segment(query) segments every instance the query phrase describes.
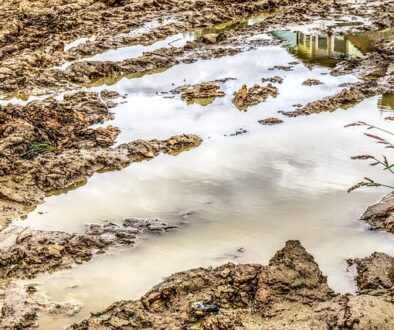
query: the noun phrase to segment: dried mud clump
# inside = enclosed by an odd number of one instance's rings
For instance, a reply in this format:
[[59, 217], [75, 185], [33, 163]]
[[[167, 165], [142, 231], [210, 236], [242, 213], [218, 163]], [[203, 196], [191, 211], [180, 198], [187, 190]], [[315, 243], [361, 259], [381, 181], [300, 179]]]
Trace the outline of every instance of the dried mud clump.
[[315, 79], [308, 79], [306, 80], [301, 84], [307, 86], [312, 86], [324, 84], [319, 80]]
[[376, 204], [369, 206], [362, 216], [361, 215], [361, 220], [367, 222], [372, 230], [382, 230], [387, 231], [394, 234], [394, 195], [389, 195]]
[[1, 109], [0, 116], [0, 231], [10, 219], [23, 214], [26, 207], [30, 207], [40, 203], [48, 192], [69, 187], [85, 180], [95, 172], [119, 169], [128, 165], [132, 162], [153, 158], [162, 152], [170, 154], [175, 154], [199, 145], [202, 141], [199, 137], [192, 135], [183, 135], [175, 136], [165, 140], [135, 141], [110, 148], [119, 133], [119, 129], [112, 126], [91, 128], [91, 125], [101, 123], [113, 117], [107, 106], [95, 93], [81, 92], [70, 95], [66, 95], [62, 101], [49, 98], [42, 101], [34, 101], [24, 106], [16, 105], [9, 105]]
[[[394, 325], [394, 319], [388, 316], [394, 314], [394, 305], [383, 296], [360, 294], [355, 296], [335, 294], [328, 286], [326, 278], [319, 269], [312, 256], [308, 254], [298, 241], [288, 241], [283, 249], [277, 252], [267, 266], [253, 264], [237, 265], [230, 263], [211, 269], [200, 268], [176, 274], [168, 278], [137, 301], [122, 301], [115, 303], [102, 312], [94, 314], [88, 319], [73, 325], [68, 328], [73, 330], [90, 329], [115, 329], [138, 328], [167, 329], [310, 329], [342, 329], [346, 328], [373, 329], [391, 329]], [[365, 306], [369, 307], [369, 312], [365, 314]]]
[[220, 90], [220, 86], [214, 84], [206, 83], [202, 83], [202, 84], [186, 87], [181, 91], [181, 98], [189, 104], [194, 103], [199, 103], [204, 101], [209, 101], [213, 102], [216, 97], [222, 97], [226, 94]]
[[245, 85], [242, 86], [241, 89], [234, 93], [233, 103], [239, 110], [246, 111], [248, 107], [256, 105], [267, 100], [269, 96], [274, 97], [278, 96], [278, 89], [270, 83], [266, 86], [261, 86], [257, 84], [249, 88]]
[[2, 231], [0, 234], [1, 241], [0, 246], [0, 279], [21, 278], [32, 278], [40, 273], [53, 271], [70, 267], [74, 264], [80, 264], [88, 261], [97, 253], [104, 253], [110, 246], [123, 245], [133, 246], [136, 240], [144, 231], [157, 232], [165, 231], [175, 227], [170, 227], [158, 220], [148, 219], [138, 219], [133, 218], [124, 220], [121, 225], [110, 223], [104, 225], [94, 224], [88, 226], [83, 234], [72, 234], [64, 232], [54, 231], [34, 230], [22, 227], [10, 227]]
[[370, 256], [365, 258], [349, 259], [347, 261], [350, 266], [355, 265], [357, 269], [356, 281], [360, 292], [368, 293], [372, 295], [378, 295], [389, 296], [394, 294], [394, 258], [384, 253], [375, 252]]
[[278, 118], [272, 117], [267, 118], [262, 120], [257, 121], [262, 125], [270, 125], [268, 126], [277, 125], [283, 123], [284, 121]]

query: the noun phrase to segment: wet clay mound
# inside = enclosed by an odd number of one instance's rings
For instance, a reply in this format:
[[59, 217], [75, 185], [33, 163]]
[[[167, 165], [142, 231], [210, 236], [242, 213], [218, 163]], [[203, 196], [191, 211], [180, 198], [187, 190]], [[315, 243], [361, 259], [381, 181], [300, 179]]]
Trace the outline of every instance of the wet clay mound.
[[270, 97], [276, 97], [278, 94], [278, 89], [270, 83], [266, 86], [261, 86], [257, 84], [249, 88], [245, 85], [242, 86], [241, 89], [234, 93], [233, 103], [239, 110], [246, 111], [248, 107], [253, 106], [265, 101]]
[[206, 105], [213, 102], [217, 97], [222, 97], [226, 95], [221, 89], [220, 84], [224, 83], [229, 80], [236, 80], [233, 78], [226, 78], [226, 79], [204, 82], [199, 84], [191, 85], [184, 85], [170, 91], [170, 93], [175, 94], [180, 94], [182, 99], [189, 104], [198, 103], [202, 105]]
[[362, 216], [361, 215], [361, 220], [367, 222], [372, 230], [384, 230], [394, 234], [394, 195], [389, 195], [379, 202], [373, 205], [369, 206]]
[[[175, 274], [154, 288], [138, 301], [119, 301], [102, 312], [95, 314], [89, 319], [73, 325], [68, 329], [126, 329], [130, 328], [173, 329], [340, 329], [348, 328], [367, 329], [390, 329], [394, 327], [394, 318], [390, 317], [394, 312], [394, 305], [383, 297], [364, 294], [355, 296], [335, 294], [328, 286], [326, 279], [322, 274], [312, 256], [305, 251], [298, 241], [288, 241], [283, 249], [278, 251], [267, 266], [253, 264], [245, 265], [236, 265], [231, 263], [212, 269], [201, 268]], [[368, 305], [369, 313], [365, 313], [364, 307]]]
[[[0, 110], [0, 212], [0, 230], [4, 227], [9, 220], [24, 213], [24, 208], [34, 206], [42, 201], [46, 193], [54, 190], [63, 189], [85, 180], [96, 172], [123, 168], [133, 162], [153, 158], [162, 152], [170, 154], [175, 154], [199, 145], [202, 141], [199, 137], [192, 135], [181, 135], [172, 137], [166, 140], [139, 140], [123, 144], [113, 148], [109, 148], [114, 142], [120, 130], [112, 126], [93, 128], [89, 127], [93, 124], [101, 123], [105, 120], [112, 118], [107, 105], [94, 93], [81, 92], [71, 95], [65, 95], [63, 102], [51, 98], [41, 101], [35, 101], [24, 106], [10, 105]], [[104, 92], [103, 96], [109, 97]]]
[[37, 274], [45, 272], [52, 272], [61, 269], [68, 268], [75, 264], [79, 264], [89, 261], [96, 253], [104, 253], [110, 246], [123, 245], [133, 246], [136, 240], [144, 231], [159, 232], [163, 232], [173, 228], [158, 220], [130, 218], [125, 220], [119, 225], [110, 223], [105, 225], [94, 224], [88, 226], [84, 233], [80, 234], [72, 234], [64, 232], [54, 231], [32, 230], [28, 228], [20, 227], [15, 227], [4, 230], [0, 233], [0, 279], [21, 278], [34, 278]]
[[394, 294], [394, 258], [387, 255], [387, 254], [375, 252], [370, 257], [358, 259], [349, 259], [348, 261], [349, 265], [356, 265], [358, 274], [356, 278], [358, 287], [361, 292], [366, 292], [377, 295]]

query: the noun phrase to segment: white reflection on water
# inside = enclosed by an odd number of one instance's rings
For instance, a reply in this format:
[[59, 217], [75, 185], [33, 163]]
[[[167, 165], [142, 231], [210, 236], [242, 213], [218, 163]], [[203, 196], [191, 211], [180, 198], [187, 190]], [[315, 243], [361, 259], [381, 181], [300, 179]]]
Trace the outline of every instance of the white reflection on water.
[[[277, 110], [290, 110], [293, 104], [304, 103], [337, 92], [339, 84], [355, 80], [351, 77], [329, 77], [324, 68], [309, 70], [300, 63], [290, 72], [267, 70], [275, 65], [284, 65], [294, 59], [279, 47], [269, 47], [236, 56], [177, 66], [162, 73], [131, 80], [123, 79], [114, 88], [122, 93], [128, 93], [127, 102], [116, 107], [114, 123], [123, 130], [118, 142], [139, 138], [165, 138], [176, 133], [197, 133], [206, 140], [200, 147], [176, 156], [162, 155], [151, 161], [134, 164], [122, 171], [94, 175], [84, 187], [46, 200], [24, 223], [36, 228], [82, 231], [84, 224], [104, 219], [118, 221], [126, 217], [158, 217], [173, 223], [188, 222], [180, 230], [160, 236], [151, 236], [135, 249], [114, 250], [110, 255], [101, 256], [88, 263], [74, 269], [41, 276], [36, 280], [53, 299], [60, 301], [73, 297], [85, 305], [81, 313], [72, 318], [43, 317], [41, 323], [44, 329], [57, 329], [65, 324], [84, 318], [117, 300], [137, 298], [164, 277], [175, 272], [195, 267], [221, 264], [226, 261], [266, 263], [287, 239], [299, 239], [320, 265], [333, 289], [344, 292], [354, 291], [354, 283], [345, 269], [345, 258], [366, 256], [377, 250], [393, 254], [394, 238], [388, 234], [367, 231], [365, 225], [357, 220], [364, 207], [381, 197], [383, 191], [365, 190], [348, 195], [345, 190], [365, 175], [384, 180], [384, 173], [369, 167], [365, 163], [349, 160], [350, 156], [362, 153], [382, 154], [383, 150], [363, 135], [361, 129], [343, 129], [344, 125], [360, 119], [385, 127], [389, 125], [379, 114], [377, 106], [378, 98], [371, 98], [349, 110], [295, 118], [285, 118], [285, 124], [271, 127], [258, 125], [257, 120], [277, 114]], [[155, 93], [167, 91], [184, 83], [194, 83], [228, 77], [238, 78], [222, 84], [227, 95], [204, 108], [198, 105], [188, 106], [177, 97], [169, 99]], [[231, 103], [232, 93], [244, 83], [250, 85], [272, 75], [284, 76], [284, 84], [278, 85], [280, 96], [243, 112], [238, 111]], [[321, 79], [323, 85], [308, 87], [300, 85], [307, 78]], [[247, 130], [246, 134], [233, 137], [228, 135], [241, 127]], [[245, 248], [245, 253], [236, 253], [239, 247]]]

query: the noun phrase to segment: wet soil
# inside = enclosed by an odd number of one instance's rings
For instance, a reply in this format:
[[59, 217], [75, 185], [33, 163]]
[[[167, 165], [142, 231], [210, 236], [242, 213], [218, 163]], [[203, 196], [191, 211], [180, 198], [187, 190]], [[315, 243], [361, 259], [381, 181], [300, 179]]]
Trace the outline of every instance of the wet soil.
[[[328, 287], [326, 279], [311, 255], [302, 247], [299, 241], [288, 241], [285, 247], [276, 253], [267, 266], [255, 264], [237, 264], [228, 263], [216, 268], [201, 268], [175, 274], [162, 282], [137, 301], [121, 301], [113, 304], [105, 310], [78, 324], [71, 325], [68, 329], [115, 329], [138, 328], [173, 329], [327, 329], [337, 328], [372, 329], [392, 329], [394, 320], [390, 317], [394, 311], [394, 305], [387, 290], [393, 290], [394, 282], [391, 275], [384, 275], [387, 268], [392, 274], [394, 258], [384, 255], [374, 255], [368, 258], [353, 261], [359, 269], [358, 278], [359, 291], [357, 295], [342, 295], [336, 293]], [[386, 289], [383, 294], [375, 286], [377, 281], [383, 281]], [[369, 313], [364, 313], [367, 305]], [[373, 288], [366, 292], [365, 287]]]
[[95, 255], [105, 253], [110, 247], [123, 246], [121, 245], [132, 247], [136, 244], [136, 240], [145, 232], [159, 233], [168, 231], [176, 228], [156, 219], [140, 219], [130, 218], [123, 221], [120, 225], [113, 223], [88, 225], [84, 233], [73, 234], [64, 232], [33, 230], [27, 227], [10, 227], [0, 232], [0, 294], [2, 298], [0, 302], [0, 325], [2, 329], [13, 329], [29, 327], [36, 324], [39, 310], [55, 314], [75, 315], [80, 309], [78, 302], [73, 301], [60, 304], [53, 301], [43, 293], [37, 291], [35, 285], [8, 284], [10, 279], [34, 278], [40, 273], [56, 271], [89, 261]]
[[[393, 3], [389, 1], [363, 1], [325, 0], [320, 2], [305, 0], [214, 1], [182, 0], [154, 1], [109, 0], [45, 1], [10, 0], [0, 3], [0, 97], [5, 98], [50, 94], [72, 90], [73, 94], [42, 99], [21, 105], [9, 104], [0, 109], [0, 279], [31, 278], [42, 272], [52, 272], [91, 260], [95, 254], [104, 252], [111, 246], [135, 244], [135, 238], [144, 231], [164, 231], [170, 229], [164, 224], [131, 219], [120, 225], [90, 225], [84, 233], [74, 234], [6, 226], [14, 219], [28, 213], [49, 194], [76, 186], [97, 172], [119, 170], [134, 162], [150, 159], [161, 153], [176, 154], [200, 145], [201, 138], [191, 134], [176, 135], [165, 139], [138, 140], [116, 145], [120, 129], [103, 123], [114, 118], [109, 108], [116, 107], [120, 94], [107, 90], [100, 93], [81, 91], [86, 87], [115, 83], [123, 77], [134, 78], [148, 73], [159, 72], [176, 65], [232, 55], [264, 45], [287, 44], [276, 38], [260, 39], [253, 36], [294, 24], [309, 24], [319, 20], [326, 20], [319, 29], [329, 33], [390, 28], [394, 25]], [[359, 292], [355, 295], [339, 295], [331, 290], [314, 260], [297, 241], [290, 241], [271, 260], [269, 266], [228, 264], [214, 269], [197, 269], [174, 275], [153, 289], [140, 300], [119, 302], [79, 324], [72, 325], [71, 329], [106, 328], [204, 329], [259, 328], [331, 328], [390, 329], [394, 327], [393, 315], [393, 258], [380, 252], [363, 259], [349, 259], [349, 265], [356, 265]], [[391, 34], [373, 43], [364, 57], [337, 59], [331, 75], [355, 74], [360, 81], [344, 88], [337, 94], [303, 105], [292, 111], [286, 109], [278, 112], [289, 117], [308, 115], [349, 107], [369, 97], [384, 93], [394, 93], [394, 42]], [[43, 310], [68, 314], [78, 312], [78, 302], [55, 303], [31, 287], [13, 287], [8, 284], [1, 288], [1, 324], [4, 329], [31, 327], [36, 323], [38, 311]], [[274, 76], [261, 79], [266, 85], [244, 86], [234, 93], [233, 104], [242, 111], [278, 95], [278, 88], [272, 84], [282, 84], [283, 78]], [[208, 104], [224, 94], [218, 81], [182, 86], [173, 91], [188, 103]], [[149, 46], [182, 33], [182, 46], [175, 46], [176, 39], [160, 48], [143, 52], [138, 56], [120, 60], [95, 60], [89, 57], [110, 50], [135, 45]], [[367, 209], [362, 217], [372, 228], [394, 233], [392, 214], [394, 201], [390, 197]], [[361, 25], [330, 26], [328, 22], [340, 19], [345, 13]], [[272, 67], [272, 71], [295, 71], [296, 62]], [[270, 117], [259, 121], [262, 125], [275, 125], [283, 122], [280, 118]], [[309, 79], [303, 83], [309, 86], [318, 85], [321, 81]], [[243, 128], [232, 135], [248, 133]]]
[[229, 79], [225, 79], [221, 81], [215, 81], [203, 83], [195, 85], [190, 85], [178, 87], [178, 88], [171, 91], [172, 94], [180, 94], [182, 99], [189, 104], [197, 103], [202, 105], [206, 105], [211, 103], [218, 97], [222, 97], [226, 94], [220, 90], [220, 85], [217, 84], [227, 81]]
[[[81, 183], [96, 172], [120, 169], [134, 162], [153, 158], [162, 152], [170, 154], [176, 154], [180, 152], [199, 145], [202, 141], [199, 137], [192, 135], [184, 135], [174, 136], [165, 140], [135, 141], [110, 148], [115, 141], [120, 129], [111, 126], [92, 128], [91, 125], [101, 123], [113, 117], [107, 105], [98, 94], [90, 92], [80, 92], [64, 96], [63, 101], [50, 98], [40, 101], [34, 101], [24, 106], [10, 104], [0, 110], [0, 152], [1, 156], [0, 167], [0, 209], [2, 210], [0, 218], [0, 230], [12, 219], [23, 214], [42, 201], [46, 194]], [[102, 94], [106, 98], [115, 96], [107, 91]]]
[[372, 230], [384, 230], [394, 234], [394, 195], [389, 195], [377, 203], [368, 207], [361, 217], [361, 221], [362, 220], [369, 224]]
[[265, 101], [269, 97], [273, 97], [275, 98], [278, 94], [278, 89], [270, 83], [266, 86], [261, 86], [256, 84], [249, 88], [245, 85], [242, 86], [241, 89], [234, 93], [233, 103], [238, 109], [242, 111], [246, 111], [250, 107], [258, 104]]
[[[327, 0], [318, 2], [303, 0], [247, 1], [243, 2], [231, 1], [209, 1], [173, 0], [160, 3], [153, 1], [145, 1], [139, 4], [132, 1], [124, 1], [111, 5], [91, 0], [82, 0], [72, 4], [65, 1], [56, 1], [56, 6], [48, 6], [47, 2], [39, 0], [32, 11], [26, 0], [5, 1], [1, 6], [0, 22], [4, 21], [1, 42], [0, 92], [7, 96], [45, 93], [58, 89], [62, 90], [77, 87], [82, 84], [102, 83], [102, 79], [106, 78], [140, 74], [154, 70], [161, 70], [179, 63], [188, 63], [201, 59], [230, 55], [266, 41], [249, 40], [249, 36], [270, 30], [275, 26], [281, 26], [291, 23], [309, 23], [319, 18], [328, 20], [337, 18], [344, 12], [362, 19], [367, 18], [371, 21], [363, 25], [363, 29], [374, 29], [392, 25], [392, 3], [384, 1], [363, 2], [355, 4], [344, 1]], [[116, 62], [83, 61], [72, 64], [66, 70], [52, 69], [55, 65], [107, 50], [135, 44], [149, 44], [175, 34], [230, 21], [234, 22], [231, 30], [221, 30], [218, 37], [206, 32], [207, 37], [188, 42], [182, 47], [162, 48], [156, 51], [148, 52], [137, 58]], [[174, 22], [136, 36], [131, 34], [133, 29], [139, 28], [146, 22], [157, 20], [161, 21], [169, 16]], [[75, 47], [68, 52], [63, 51], [65, 45], [79, 37], [100, 35], [100, 37]], [[246, 16], [262, 12], [266, 13], [279, 8], [261, 20], [255, 19], [251, 26], [243, 21]]]

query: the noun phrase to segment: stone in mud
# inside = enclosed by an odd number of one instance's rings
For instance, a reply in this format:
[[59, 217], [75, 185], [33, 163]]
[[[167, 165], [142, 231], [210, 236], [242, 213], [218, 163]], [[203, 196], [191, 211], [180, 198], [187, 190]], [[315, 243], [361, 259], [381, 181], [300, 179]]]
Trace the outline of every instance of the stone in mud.
[[315, 79], [308, 79], [306, 80], [301, 84], [307, 86], [312, 86], [324, 84], [319, 80]]
[[[277, 252], [267, 266], [252, 264], [237, 265], [230, 263], [211, 269], [200, 268], [172, 275], [154, 288], [137, 301], [121, 301], [115, 303], [102, 312], [93, 315], [79, 324], [72, 325], [69, 329], [121, 329], [129, 327], [147, 327], [155, 329], [266, 329], [341, 329], [355, 326], [360, 329], [379, 329], [390, 330], [394, 325], [394, 306], [386, 297], [360, 293], [354, 296], [337, 294], [328, 287], [326, 277], [322, 274], [312, 256], [308, 254], [298, 241], [288, 241], [283, 249]], [[196, 316], [194, 307], [196, 303], [212, 306], [216, 306], [215, 313], [200, 313]], [[364, 313], [367, 305], [370, 312]], [[113, 325], [115, 320], [122, 325]]]
[[242, 86], [240, 90], [234, 93], [233, 103], [239, 110], [246, 111], [248, 107], [258, 104], [265, 101], [269, 96], [274, 97], [278, 96], [278, 89], [270, 83], [266, 86], [261, 86], [256, 84], [249, 88], [245, 85]]
[[384, 198], [379, 202], [373, 205], [369, 206], [362, 216], [361, 215], [361, 220], [367, 222], [372, 230], [384, 230], [394, 234], [394, 195], [389, 195]]
[[262, 120], [259, 120], [258, 122], [263, 125], [269, 125], [269, 126], [273, 125], [277, 125], [283, 123], [284, 121], [278, 118], [272, 117], [267, 118]]
[[136, 239], [146, 231], [153, 232], [163, 232], [173, 228], [158, 220], [152, 219], [140, 219], [133, 218], [124, 220], [121, 225], [110, 223], [104, 225], [98, 224], [93, 224], [88, 226], [83, 234], [72, 234], [64, 232], [53, 231], [33, 230], [21, 227], [7, 228], [0, 233], [0, 279], [21, 278], [34, 278], [38, 273], [51, 272], [61, 269], [68, 268], [75, 264], [78, 264], [89, 261], [95, 253], [103, 253], [110, 247], [118, 245], [134, 246]]

